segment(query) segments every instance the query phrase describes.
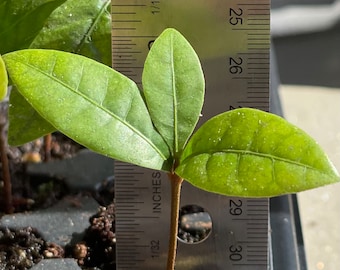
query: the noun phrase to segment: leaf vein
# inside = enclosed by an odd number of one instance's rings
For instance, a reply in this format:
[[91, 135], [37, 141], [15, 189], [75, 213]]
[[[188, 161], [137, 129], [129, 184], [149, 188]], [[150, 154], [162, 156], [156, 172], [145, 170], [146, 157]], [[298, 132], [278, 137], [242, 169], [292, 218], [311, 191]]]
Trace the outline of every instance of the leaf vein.
[[[80, 91], [76, 91], [71, 87], [67, 84], [52, 74], [50, 74], [42, 70], [30, 63], [22, 62], [24, 61], [16, 60], [22, 64], [27, 66], [43, 74], [45, 74], [45, 76], [49, 77], [54, 81], [62, 85], [69, 90], [85, 99], [89, 103], [98, 107], [106, 113], [117, 120], [118, 121], [122, 123], [128, 128], [137, 134], [140, 138], [146, 142], [160, 155], [163, 160], [167, 159], [165, 156], [157, 146], [151, 141], [141, 132], [130, 124], [119, 117], [106, 108], [95, 102], [91, 99], [90, 99]], [[55, 63], [58, 61], [57, 56], [55, 59]], [[55, 65], [55, 64], [54, 64], [53, 69], [54, 71]]]
[[170, 54], [171, 59], [171, 63], [172, 75], [171, 79], [172, 79], [173, 99], [173, 103], [174, 111], [173, 109], [174, 115], [173, 114], [174, 120], [174, 124], [173, 122], [174, 128], [174, 153], [177, 153], [178, 151], [178, 120], [177, 101], [177, 96], [176, 81], [176, 77], [174, 64], [175, 62], [173, 53], [174, 51], [173, 47], [174, 45], [173, 37], [174, 36], [170, 35], [170, 44], [171, 50], [170, 48], [171, 56]]
[[80, 53], [80, 52], [82, 48], [88, 39], [89, 40], [91, 37], [91, 35], [94, 31], [101, 17], [105, 12], [106, 9], [111, 2], [112, 1], [106, 1], [102, 7], [99, 11], [97, 15], [93, 21], [91, 25], [87, 31], [84, 35], [84, 36], [78, 46], [76, 53]]
[[307, 164], [306, 164], [292, 160], [264, 153], [259, 153], [246, 150], [238, 150], [232, 149], [234, 150], [226, 149], [221, 149], [219, 150], [215, 150], [209, 151], [202, 153], [194, 153], [186, 157], [182, 162], [183, 163], [192, 158], [201, 154], [207, 154], [212, 155], [218, 153], [226, 153], [235, 154], [238, 156], [237, 163], [237, 168], [239, 167], [240, 159], [241, 155], [251, 155], [258, 156], [264, 158], [268, 158], [274, 161], [281, 161], [295, 165], [303, 167], [306, 169], [310, 169], [318, 171], [323, 171], [320, 169], [318, 169]]

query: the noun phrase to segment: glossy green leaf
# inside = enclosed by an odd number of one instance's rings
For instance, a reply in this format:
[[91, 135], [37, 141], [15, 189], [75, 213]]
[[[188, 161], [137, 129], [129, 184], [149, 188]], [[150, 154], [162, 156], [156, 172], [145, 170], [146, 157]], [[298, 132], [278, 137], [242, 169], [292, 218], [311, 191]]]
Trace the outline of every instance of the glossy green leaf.
[[34, 140], [56, 130], [53, 126], [38, 114], [36, 110], [31, 106], [17, 90], [14, 86], [12, 88], [10, 96], [9, 117], [8, 139], [8, 143], [13, 146], [21, 145]]
[[29, 48], [37, 48], [52, 49], [77, 53], [88, 57], [103, 63], [111, 67], [111, 29], [110, 0], [68, 0], [54, 11], [48, 19], [44, 27], [40, 32]]
[[[33, 42], [30, 47], [35, 48], [47, 48], [79, 53], [110, 65], [111, 61], [110, 39], [111, 23], [110, 16], [108, 9], [110, 1], [94, 0], [88, 0], [84, 1], [76, 0], [67, 0], [64, 4], [56, 8], [47, 20], [43, 28]], [[20, 94], [11, 93], [11, 106], [9, 110], [10, 123], [9, 128], [9, 143], [12, 145], [20, 145], [40, 137], [55, 129], [43, 118], [25, 101]]]
[[174, 156], [183, 150], [185, 144], [192, 133], [197, 123], [202, 108], [204, 97], [204, 78], [200, 63], [198, 58], [192, 47], [180, 33], [173, 29], [166, 29], [153, 44], [146, 60], [143, 73], [143, 90], [148, 108], [154, 124], [169, 146]]
[[25, 48], [28, 48], [31, 43], [43, 26], [46, 20], [50, 15], [52, 11], [66, 1], [64, 0], [2, 0], [0, 3], [0, 16], [1, 20], [0, 25], [0, 52], [1, 54]]
[[181, 158], [179, 167], [176, 169], [176, 173], [190, 182], [194, 185], [206, 190], [217, 193], [234, 196], [264, 197], [296, 192], [339, 181], [339, 176], [323, 151], [317, 143], [304, 132], [278, 116], [253, 109], [238, 109], [218, 115], [206, 122], [193, 136], [188, 143]]
[[126, 77], [110, 68], [93, 60], [74, 54], [49, 50], [25, 50], [7, 54], [3, 56], [9, 73], [18, 90], [36, 110], [58, 130], [76, 141], [97, 152], [117, 159], [149, 168], [169, 170], [171, 165], [166, 162], [169, 158], [169, 151], [166, 144], [154, 128], [142, 97], [135, 83]]
[[7, 93], [8, 82], [8, 78], [5, 65], [2, 59], [1, 54], [0, 57], [0, 101], [6, 97]]

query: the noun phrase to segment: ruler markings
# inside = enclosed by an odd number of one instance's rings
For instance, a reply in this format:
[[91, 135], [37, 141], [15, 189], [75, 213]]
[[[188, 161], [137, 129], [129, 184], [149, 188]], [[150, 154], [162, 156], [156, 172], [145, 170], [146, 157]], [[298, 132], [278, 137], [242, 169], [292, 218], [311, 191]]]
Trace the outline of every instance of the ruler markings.
[[246, 55], [244, 56], [251, 55], [258, 55], [262, 57], [260, 58], [261, 57], [254, 58], [256, 57], [249, 57], [250, 60], [262, 60], [260, 59], [265, 60], [269, 60], [269, 56], [268, 58], [264, 58], [269, 55], [268, 53], [260, 52], [249, 52], [247, 53], [239, 53], [239, 55]]
[[143, 21], [139, 20], [112, 20], [113, 23], [140, 23]]
[[249, 87], [248, 85], [248, 93], [251, 94], [255, 94], [264, 95], [262, 96], [267, 97], [268, 95], [268, 93], [264, 91], [258, 91], [260, 90], [264, 88], [265, 87]]
[[131, 50], [134, 48], [130, 47], [125, 47], [113, 46], [113, 49], [122, 50], [122, 49], [127, 50]]
[[[270, 19], [268, 18], [248, 18], [247, 21], [270, 21]], [[267, 25], [269, 24], [265, 23], [263, 24]]]
[[[266, 54], [263, 54], [257, 53], [258, 57], [249, 57], [248, 62], [248, 66], [253, 65], [257, 65], [259, 67], [264, 67], [262, 66], [269, 67], [269, 63], [268, 61], [269, 59], [262, 56], [266, 56]], [[254, 81], [249, 81], [249, 83], [251, 83]]]
[[140, 51], [119, 51], [120, 54], [124, 53], [133, 54], [139, 54], [143, 52]]
[[138, 200], [138, 197], [136, 196], [133, 197], [132, 195], [132, 197], [128, 195], [120, 196], [115, 195], [115, 199], [116, 197], [118, 201], [120, 200], [125, 202], [132, 201], [137, 198]]
[[[250, 220], [248, 220], [247, 223], [248, 226], [255, 226], [261, 229], [268, 229], [267, 224], [266, 222], [263, 222], [263, 220], [259, 221], [255, 221], [252, 219]], [[264, 225], [262, 228], [261, 225]]]
[[125, 59], [131, 61], [137, 61], [136, 57], [135, 59], [133, 55], [121, 55], [117, 57], [113, 57], [113, 60], [121, 60], [123, 61]]
[[[126, 170], [134, 172], [133, 168], [130, 167], [132, 166], [121, 166], [117, 168], [116, 171], [126, 171]], [[140, 172], [136, 172], [134, 173], [138, 173]]]
[[[134, 217], [123, 217], [118, 221], [119, 220], [115, 221], [119, 224], [127, 223], [129, 224], [135, 225], [140, 223], [135, 223], [132, 224], [132, 222], [134, 222]], [[125, 210], [121, 210], [123, 211]], [[126, 212], [122, 212], [124, 213]]]
[[[133, 226], [129, 225], [129, 223], [118, 223], [118, 227], [117, 228], [121, 230], [123, 231], [121, 232], [132, 231], [130, 232], [137, 231], [139, 230], [136, 230], [136, 226], [139, 226], [139, 224], [137, 224]], [[122, 239], [123, 238], [126, 236], [122, 235]], [[119, 227], [120, 226], [122, 227]]]
[[[269, 42], [264, 42], [270, 38], [268, 29], [269, 19], [269, 9], [270, 5], [268, 0], [255, 0], [257, 3], [246, 1], [239, 3], [235, 2], [236, 6], [240, 6], [244, 11], [249, 20], [244, 20], [247, 25], [230, 30], [236, 32], [247, 34], [247, 52], [242, 55], [243, 51], [237, 55], [244, 58], [244, 74], [230, 79], [245, 84], [247, 99], [237, 101], [238, 104], [256, 107], [259, 109], [268, 110], [268, 89], [269, 85], [266, 71], [269, 71]], [[141, 16], [146, 12], [150, 12], [151, 5], [138, 5], [141, 7], [129, 8], [137, 5], [133, 2], [129, 1], [127, 2], [114, 0], [113, 2], [121, 5], [111, 6], [119, 9], [113, 13], [117, 13], [116, 18], [112, 20], [114, 25], [112, 38], [114, 46], [113, 57], [115, 68], [125, 73], [130, 77], [136, 78], [138, 85], [142, 66], [132, 64], [137, 63], [141, 57], [145, 55], [139, 48], [141, 43], [145, 41], [147, 42], [158, 37], [151, 32], [145, 31], [145, 24]], [[123, 224], [117, 227], [124, 232], [121, 238], [123, 242], [119, 242], [119, 229], [117, 232], [117, 254], [119, 254], [119, 245], [123, 250], [127, 250], [130, 245], [136, 245], [130, 240], [126, 246], [124, 241], [134, 236], [122, 227], [127, 226], [139, 231], [132, 233], [140, 235], [142, 241], [145, 231], [137, 228], [145, 222], [141, 219], [148, 215], [151, 209], [144, 209], [148, 204], [147, 200], [143, 210], [136, 207], [136, 201], [140, 201], [135, 193], [124, 193], [117, 197], [117, 200], [128, 204], [124, 207], [116, 209], [121, 211], [126, 218]], [[247, 211], [251, 208], [251, 204], [245, 199], [247, 210], [246, 209], [247, 218], [244, 220], [234, 220], [238, 223], [241, 222], [249, 236], [264, 235], [267, 233], [267, 217], [260, 218], [257, 211]], [[143, 263], [147, 261], [148, 255], [142, 250], [139, 252], [134, 252], [134, 256], [130, 256], [118, 263], [118, 269], [150, 269]], [[261, 248], [263, 244], [264, 253], [262, 258], [263, 264], [254, 262], [250, 256], [245, 255], [245, 257], [239, 265], [243, 267], [250, 266], [250, 269], [267, 269], [256, 267], [267, 264], [267, 256], [266, 252], [268, 239], [265, 237], [253, 240], [249, 238], [245, 243], [250, 242], [256, 244], [260, 239]], [[117, 170], [115, 176], [123, 181], [128, 181], [128, 184], [118, 185], [117, 193], [127, 188], [130, 190], [138, 186], [139, 179], [147, 177], [143, 171], [140, 175], [132, 177], [125, 176], [123, 171], [119, 173]], [[145, 1], [139, 0], [137, 4], [144, 3], [154, 3], [153, 9], [159, 9], [166, 14], [166, 11], [162, 5], [163, 1]], [[246, 253], [253, 248], [248, 245], [244, 247]], [[129, 262], [130, 259], [135, 262], [139, 259], [139, 265]], [[151, 189], [139, 190], [150, 194]], [[125, 174], [129, 174], [136, 170], [133, 167], [132, 171], [125, 172]], [[162, 215], [156, 215], [158, 220], [162, 219]], [[147, 251], [151, 245], [145, 245], [144, 247]], [[133, 248], [129, 251], [138, 250], [140, 248]], [[136, 51], [141, 52], [132, 54], [131, 51]], [[138, 217], [138, 213], [144, 214]], [[149, 174], [148, 178], [153, 179]], [[254, 215], [247, 215], [252, 212]], [[238, 264], [231, 264], [236, 267]], [[134, 209], [137, 213], [132, 213]], [[137, 225], [135, 220], [139, 220]], [[260, 231], [262, 234], [255, 233]], [[115, 166], [116, 169], [121, 166]], [[258, 205], [254, 207], [263, 207]], [[182, 1], [180, 5], [184, 5]], [[154, 220], [154, 216], [150, 216]]]
[[123, 67], [125, 65], [129, 65], [133, 64], [133, 61], [132, 61], [128, 59], [123, 60], [125, 59], [117, 59], [119, 60], [114, 60], [116, 64], [116, 66]]
[[124, 36], [120, 35], [114, 35], [111, 37], [115, 38], [116, 37], [120, 38], [124, 37], [135, 38], [139, 38], [137, 39], [142, 38], [157, 38], [157, 36], [151, 35], [153, 36], [141, 35], [128, 35], [126, 36], [122, 35]]
[[249, 46], [254, 45], [258, 45], [267, 46], [271, 44], [263, 42], [262, 42], [258, 41], [260, 42], [249, 42], [248, 44]]
[[[138, 195], [138, 193], [133, 193], [135, 192], [133, 188], [133, 190], [129, 190], [125, 189], [124, 190], [120, 190], [120, 192], [129, 193], [131, 194], [127, 194], [131, 196], [132, 195]], [[141, 189], [139, 186], [138, 189]], [[149, 188], [145, 188], [143, 189], [147, 189]]]
[[[145, 248], [149, 246], [147, 245], [141, 245], [137, 244], [132, 247], [134, 248]], [[126, 245], [125, 244], [126, 248], [131, 248], [131, 245]], [[121, 245], [124, 246], [123, 242]]]
[[253, 26], [257, 26], [268, 25], [265, 23], [257, 23], [253, 22], [255, 23], [248, 23], [248, 25]]
[[255, 263], [257, 264], [251, 263], [246, 264], [248, 263], [233, 263], [234, 266], [264, 266], [268, 264], [266, 263]]
[[126, 234], [125, 231], [121, 231], [122, 238], [130, 238], [130, 236], [133, 236], [137, 234], [142, 234], [143, 232], [135, 230], [133, 230], [130, 232], [126, 231]]
[[[132, 186], [134, 187], [138, 181], [136, 180], [132, 180], [126, 179], [128, 180], [123, 183], [120, 183], [121, 188], [123, 189], [128, 186]], [[124, 179], [123, 177], [122, 179]]]
[[263, 68], [259, 67], [248, 67], [248, 70], [266, 70], [266, 71], [270, 70], [270, 68], [264, 67]]
[[265, 199], [249, 199], [248, 198], [247, 203], [252, 203], [250, 204], [255, 203], [261, 203], [259, 202], [265, 203], [267, 199], [263, 200]]
[[266, 34], [260, 33], [247, 33], [248, 39], [254, 37], [260, 37], [260, 36], [264, 39], [265, 39], [269, 40], [267, 39], [271, 36]]
[[[137, 66], [132, 68], [136, 69], [143, 69], [143, 67]], [[131, 67], [130, 66], [130, 68], [131, 68]]]
[[[252, 47], [248, 48], [250, 50], [266, 50], [269, 48], [250, 48]], [[268, 76], [269, 76], [269, 75], [268, 74]]]
[[249, 99], [262, 99], [267, 97], [256, 97], [248, 96]]
[[112, 15], [136, 15], [136, 12], [111, 12]]
[[[261, 38], [263, 37], [259, 38], [261, 37], [256, 37], [250, 36], [252, 37], [248, 37], [248, 40], [255, 41], [265, 41], [263, 40], [267, 41], [267, 38]], [[267, 46], [267, 43], [266, 44]]]
[[262, 235], [264, 234], [268, 234], [268, 230], [263, 229], [259, 230], [255, 229], [251, 227], [248, 227], [248, 229], [247, 233], [250, 234], [256, 235], [258, 234]]
[[111, 4], [112, 7], [130, 7], [128, 8], [135, 7], [144, 7], [147, 5], [143, 4]]
[[112, 27], [112, 30], [136, 30], [136, 28], [134, 27], [128, 27], [130, 28], [126, 27]]
[[270, 28], [265, 29], [261, 28], [253, 27], [255, 28], [234, 28], [231, 30], [244, 31], [257, 31], [270, 30]]
[[[126, 245], [125, 246], [124, 250], [119, 250], [118, 253], [125, 251], [134, 251], [137, 249], [135, 247]], [[138, 253], [139, 253], [141, 252], [135, 251]]]
[[125, 187], [125, 191], [128, 192], [132, 192], [136, 190], [149, 190], [149, 187], [143, 187], [145, 186], [140, 187], [142, 186], [137, 186], [136, 188], [136, 186], [132, 188], [130, 187]]
[[[254, 79], [251, 77], [233, 77], [233, 79], [242, 80], [250, 78]], [[268, 76], [264, 77], [257, 77], [256, 79], [260, 80], [259, 79], [265, 80], [263, 79], [268, 79], [269, 77], [270, 76], [266, 77]]]
[[113, 61], [115, 61], [115, 64], [118, 65], [129, 65], [128, 67], [134, 64], [135, 64], [136, 60], [137, 59], [132, 58], [128, 57], [130, 58], [124, 57], [121, 57], [117, 58], [113, 58]]
[[247, 233], [247, 238], [250, 239], [262, 239], [267, 237], [268, 233], [262, 234], [264, 233], [253, 234]]
[[254, 3], [248, 2], [250, 3], [239, 3], [236, 5], [241, 6], [267, 6], [267, 10], [268, 9], [270, 8], [270, 4], [266, 3], [262, 3], [256, 2], [258, 3]]
[[262, 72], [250, 72], [247, 74], [254, 75], [263, 75], [267, 73]]

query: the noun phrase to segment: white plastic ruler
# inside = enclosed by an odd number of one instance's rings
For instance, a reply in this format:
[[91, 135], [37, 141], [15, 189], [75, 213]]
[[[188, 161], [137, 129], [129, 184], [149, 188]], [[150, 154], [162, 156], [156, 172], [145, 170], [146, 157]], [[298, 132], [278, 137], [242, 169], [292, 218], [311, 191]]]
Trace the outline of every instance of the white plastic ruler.
[[[201, 59], [206, 81], [206, 95], [202, 121], [227, 110], [240, 107], [252, 107], [268, 111], [269, 107], [270, 20], [270, 0], [264, 0], [126, 0], [112, 0], [112, 45], [113, 67], [131, 78], [141, 86], [141, 75], [146, 56], [152, 43], [163, 30], [168, 27], [176, 28], [188, 39]], [[234, 198], [212, 194], [198, 189], [185, 182], [182, 189], [180, 235], [176, 264], [176, 270], [231, 270], [268, 270], [268, 232], [269, 199], [256, 199]], [[170, 185], [166, 174], [115, 161], [115, 188], [117, 252], [117, 270], [154, 270], [165, 269], [167, 253], [170, 211]]]

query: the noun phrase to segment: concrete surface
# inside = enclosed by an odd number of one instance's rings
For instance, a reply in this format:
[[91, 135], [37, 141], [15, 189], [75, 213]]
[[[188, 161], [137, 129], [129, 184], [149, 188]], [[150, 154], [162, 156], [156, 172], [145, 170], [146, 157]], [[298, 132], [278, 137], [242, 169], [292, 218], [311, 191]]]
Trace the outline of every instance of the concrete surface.
[[[301, 218], [305, 243], [308, 267], [309, 270], [335, 270], [340, 269], [340, 183], [312, 190], [303, 192], [298, 195]], [[308, 86], [291, 86], [283, 85], [280, 89], [280, 95], [283, 107], [285, 118], [298, 126], [307, 132], [319, 142], [331, 159], [339, 172], [340, 170], [340, 89], [325, 88]]]

